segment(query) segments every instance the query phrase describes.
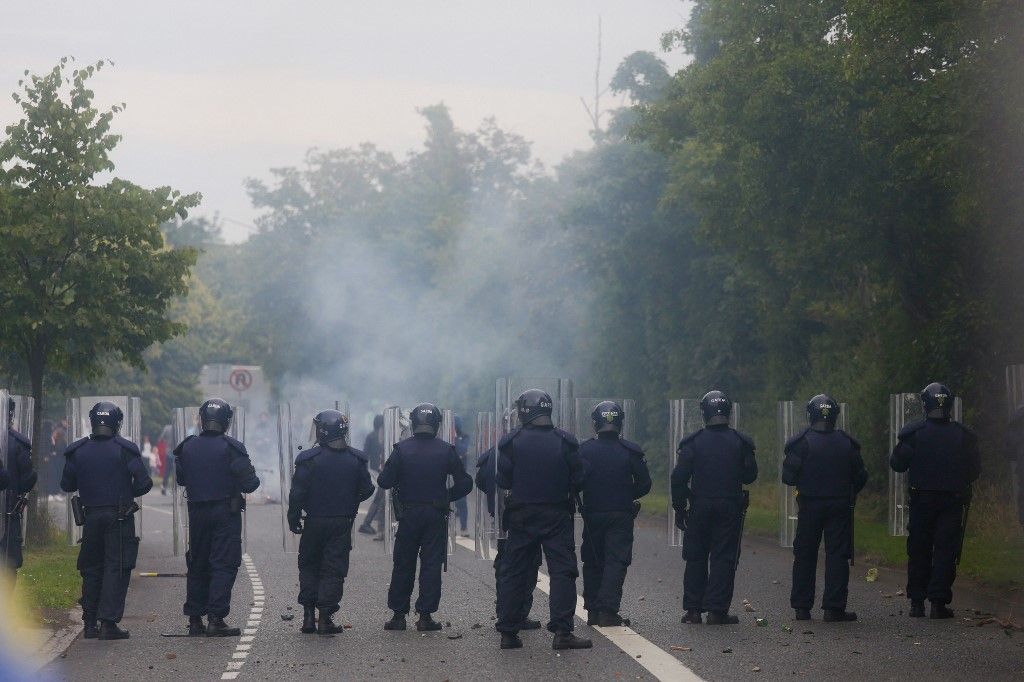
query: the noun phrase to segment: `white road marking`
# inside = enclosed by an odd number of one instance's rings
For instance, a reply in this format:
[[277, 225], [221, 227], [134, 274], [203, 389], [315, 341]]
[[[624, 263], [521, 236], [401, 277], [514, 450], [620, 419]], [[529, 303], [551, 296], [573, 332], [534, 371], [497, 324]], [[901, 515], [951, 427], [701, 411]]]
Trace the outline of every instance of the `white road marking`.
[[[221, 679], [232, 680], [237, 678], [252, 647], [260, 624], [263, 600], [262, 591], [262, 584], [260, 580], [253, 561], [248, 554], [244, 554], [243, 559], [253, 592], [253, 601], [259, 603], [258, 608], [254, 607], [248, 618], [244, 633], [231, 655], [231, 659], [226, 663], [226, 671], [222, 673]], [[257, 597], [257, 588], [261, 594]]]
[[222, 673], [221, 680], [232, 680], [237, 678], [240, 672], [227, 672]]
[[141, 505], [141, 509], [151, 511], [168, 515], [173, 515], [174, 512], [147, 505]]
[[[675, 657], [643, 637], [628, 627], [593, 627], [596, 631], [605, 637], [622, 651], [643, 667], [657, 679], [663, 682], [702, 682], [702, 679]], [[537, 588], [550, 596], [550, 584], [548, 576], [539, 571]], [[577, 596], [575, 615], [586, 623], [587, 615], [582, 597]], [[475, 544], [465, 537], [457, 537], [456, 542], [464, 548], [475, 553]]]

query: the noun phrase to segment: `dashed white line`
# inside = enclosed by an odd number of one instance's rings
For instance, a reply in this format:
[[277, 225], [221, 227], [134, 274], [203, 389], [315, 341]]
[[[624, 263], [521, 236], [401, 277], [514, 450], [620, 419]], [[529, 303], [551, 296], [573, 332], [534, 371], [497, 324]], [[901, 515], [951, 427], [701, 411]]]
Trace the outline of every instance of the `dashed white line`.
[[263, 593], [263, 586], [251, 557], [247, 554], [243, 554], [243, 561], [253, 592], [253, 604], [248, 615], [246, 625], [243, 631], [244, 635], [240, 639], [227, 663], [225, 672], [221, 675], [221, 680], [234, 680], [239, 676], [246, 659], [251, 651], [262, 617], [264, 600]]
[[[702, 682], [702, 679], [675, 657], [629, 628], [630, 627], [595, 627], [594, 629], [632, 658], [637, 663], [642, 666], [657, 679], [666, 682]], [[550, 584], [547, 574], [539, 572], [537, 588], [550, 596]], [[575, 615], [585, 622], [587, 615], [582, 598], [577, 596]], [[455, 542], [471, 552], [475, 552], [474, 542], [466, 538], [458, 537]]]

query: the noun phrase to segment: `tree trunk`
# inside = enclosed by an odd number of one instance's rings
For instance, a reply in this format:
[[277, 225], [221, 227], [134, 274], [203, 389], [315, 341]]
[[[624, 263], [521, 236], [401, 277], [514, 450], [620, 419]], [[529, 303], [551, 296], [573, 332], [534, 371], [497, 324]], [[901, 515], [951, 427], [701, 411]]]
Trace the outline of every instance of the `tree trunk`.
[[[44, 441], [44, 435], [48, 438], [49, 434], [43, 434], [42, 417], [44, 410], [44, 394], [45, 354], [40, 348], [33, 348], [29, 355], [28, 362], [31, 384], [32, 396], [34, 400], [32, 438], [32, 459], [35, 470], [39, 472], [41, 482], [45, 484], [47, 473], [44, 468], [43, 454], [49, 446], [48, 440]], [[29, 497], [27, 531], [25, 540], [27, 545], [42, 545], [48, 541], [47, 531], [51, 524], [48, 515], [47, 493], [38, 483], [36, 489]]]

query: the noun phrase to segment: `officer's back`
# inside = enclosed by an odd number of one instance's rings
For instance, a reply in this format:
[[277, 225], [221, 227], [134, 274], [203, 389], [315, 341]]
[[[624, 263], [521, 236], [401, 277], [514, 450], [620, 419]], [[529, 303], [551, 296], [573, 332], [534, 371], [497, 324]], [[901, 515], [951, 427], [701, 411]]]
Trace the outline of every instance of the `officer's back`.
[[582, 496], [587, 512], [616, 511], [631, 511], [634, 500], [648, 493], [652, 484], [644, 459], [643, 449], [635, 443], [618, 437], [618, 433], [600, 433], [597, 437], [584, 441], [580, 446], [580, 456], [588, 473], [583, 486]]
[[742, 496], [742, 486], [753, 482], [757, 476], [757, 466], [751, 455], [753, 451], [753, 442], [745, 435], [725, 424], [709, 425], [684, 439], [679, 448], [682, 454], [681, 463], [686, 462], [692, 474], [690, 487], [695, 497], [716, 498], [738, 498]]
[[398, 499], [404, 504], [422, 504], [439, 503], [448, 504], [447, 480], [452, 468], [451, 463], [457, 456], [452, 445], [428, 433], [418, 433], [397, 443], [391, 457], [398, 457], [394, 466], [384, 468], [379, 482], [382, 487], [387, 488], [398, 485]]
[[908, 482], [911, 488], [920, 490], [962, 492], [980, 475], [980, 460], [976, 436], [968, 429], [959, 423], [945, 418], [926, 418], [906, 426], [899, 434], [899, 442], [891, 457], [892, 468], [898, 472], [908, 472]]
[[303, 500], [302, 507], [310, 517], [354, 517], [364, 496], [360, 497], [362, 493], [372, 494], [372, 485], [369, 480], [365, 455], [360, 451], [350, 447], [334, 449], [321, 444], [300, 453], [295, 461], [296, 477], [301, 470], [308, 483], [308, 491]]
[[[242, 464], [235, 464], [246, 452], [243, 444], [220, 431], [206, 430], [197, 436], [189, 437], [176, 450], [176, 473], [179, 483], [188, 487], [188, 497], [190, 504], [223, 500], [238, 492], [235, 469]], [[257, 478], [251, 490], [247, 490], [248, 486], [242, 488], [241, 492], [253, 492], [259, 483]]]
[[549, 424], [537, 425], [530, 423], [505, 436], [499, 445], [500, 454], [496, 481], [498, 486], [510, 490], [512, 499], [516, 504], [557, 504], [567, 502], [572, 488], [582, 487], [583, 471], [582, 465], [573, 466], [572, 458], [578, 460], [578, 442], [572, 435]]
[[839, 428], [825, 431], [808, 428], [788, 441], [784, 450], [789, 455], [783, 465], [782, 481], [787, 485], [795, 486], [803, 497], [848, 497], [863, 487], [867, 477], [860, 454], [859, 443]]
[[61, 488], [70, 492], [77, 489], [82, 504], [86, 507], [111, 507], [120, 505], [144, 494], [152, 487], [152, 481], [145, 473], [141, 460], [133, 456], [138, 454], [138, 448], [130, 441], [117, 434], [111, 437], [91, 435], [72, 444], [66, 452], [73, 460], [73, 465], [66, 468]]

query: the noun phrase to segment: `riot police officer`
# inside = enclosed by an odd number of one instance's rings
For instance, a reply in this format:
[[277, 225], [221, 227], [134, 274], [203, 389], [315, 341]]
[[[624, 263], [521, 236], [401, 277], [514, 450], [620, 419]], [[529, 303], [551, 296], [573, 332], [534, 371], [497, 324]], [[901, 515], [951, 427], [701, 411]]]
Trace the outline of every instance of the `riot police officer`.
[[903, 428], [890, 458], [890, 465], [895, 472], [908, 472], [910, 505], [909, 534], [907, 542], [908, 560], [907, 596], [911, 601], [910, 617], [924, 617], [924, 599], [931, 601], [930, 617], [938, 619], [954, 617], [948, 605], [952, 600], [952, 587], [963, 541], [967, 512], [971, 499], [971, 485], [980, 475], [981, 465], [976, 436], [969, 429], [949, 418], [955, 397], [948, 387], [940, 383], [931, 383], [920, 392], [926, 417]]
[[853, 515], [855, 498], [867, 482], [868, 475], [861, 455], [859, 443], [843, 431], [835, 428], [840, 410], [839, 404], [826, 394], [818, 394], [807, 403], [809, 426], [786, 443], [782, 474], [783, 483], [797, 488], [799, 509], [796, 534], [793, 545], [794, 559], [792, 576], [791, 607], [795, 610], [796, 620], [809, 620], [815, 594], [815, 582], [819, 545], [824, 534], [826, 559], [825, 579], [822, 603], [825, 622], [856, 620], [856, 614], [846, 611], [848, 592], [849, 568], [853, 547]]
[[124, 418], [121, 409], [111, 402], [98, 402], [89, 412], [91, 435], [73, 443], [66, 449], [61, 488], [68, 493], [79, 492], [72, 505], [81, 505], [82, 523], [76, 511], [76, 523], [84, 525], [77, 567], [83, 579], [81, 605], [83, 611], [84, 637], [112, 640], [129, 638], [129, 632], [116, 626], [122, 617], [131, 573], [136, 564], [139, 541], [135, 534], [134, 512], [139, 508], [133, 499], [147, 493], [153, 485], [137, 445], [118, 435]]
[[374, 490], [364, 453], [349, 446], [347, 440], [349, 425], [348, 417], [337, 410], [326, 410], [316, 415], [314, 423], [318, 445], [299, 454], [295, 461], [295, 469], [288, 501], [288, 522], [293, 533], [301, 534], [298, 557], [299, 579], [299, 602], [304, 608], [303, 633], [335, 634], [344, 631], [331, 618], [338, 611], [349, 566], [349, 556], [352, 546], [352, 527], [360, 502], [370, 497]]
[[[244, 508], [243, 493], [252, 493], [261, 485], [245, 447], [241, 442], [226, 435], [234, 412], [227, 402], [214, 398], [204, 402], [199, 411], [201, 432], [186, 439], [174, 449], [177, 483], [185, 487], [188, 501], [190, 548], [186, 555], [187, 577], [187, 594], [183, 612], [189, 618], [188, 631], [191, 636], [238, 636], [241, 629], [229, 627], [223, 619], [230, 613], [231, 593], [241, 561], [242, 512]], [[208, 616], [207, 625], [203, 621], [203, 616]]]
[[537, 576], [536, 552], [542, 547], [546, 559], [550, 584], [550, 619], [547, 627], [553, 634], [552, 646], [555, 650], [590, 648], [593, 642], [573, 635], [576, 595], [575, 582], [578, 575], [573, 522], [573, 500], [584, 485], [585, 467], [580, 457], [578, 443], [572, 435], [554, 427], [552, 420], [553, 401], [547, 393], [531, 388], [516, 400], [516, 409], [521, 426], [502, 438], [498, 446], [496, 486], [509, 491], [505, 511], [505, 526], [508, 532], [497, 588], [498, 629], [501, 634], [501, 649], [522, 648], [518, 633], [526, 616], [527, 597], [535, 588]]
[[738, 618], [728, 613], [732, 598], [747, 498], [742, 486], [755, 482], [758, 473], [754, 443], [748, 436], [728, 426], [733, 402], [721, 391], [713, 390], [704, 395], [700, 404], [705, 427], [683, 438], [677, 450], [678, 462], [671, 475], [672, 502], [678, 523], [684, 531], [683, 557], [686, 562], [684, 577], [684, 623], [702, 623], [702, 612], [708, 612], [707, 625], [737, 624]]
[[632, 557], [634, 519], [639, 510], [638, 500], [650, 492], [652, 484], [644, 453], [640, 446], [621, 437], [625, 411], [614, 401], [603, 401], [596, 406], [591, 415], [596, 436], [580, 444], [580, 455], [588, 472], [582, 493], [584, 526], [581, 550], [585, 608], [588, 612], [588, 623], [603, 626], [630, 625], [629, 620], [619, 614], [623, 585]]
[[[0, 490], [8, 489], [3, 535], [0, 539], [0, 548], [2, 552], [3, 566], [9, 570], [13, 582], [23, 563], [22, 543], [23, 544], [21, 520], [25, 505], [25, 497], [35, 486], [38, 478], [32, 462], [31, 443], [27, 437], [13, 428], [13, 420], [15, 408], [15, 400], [8, 398], [8, 408], [7, 459], [10, 469], [4, 473], [7, 480], [0, 486]], [[0, 472], [4, 471], [3, 463], [0, 461]]]
[[[453, 446], [436, 437], [442, 421], [441, 411], [431, 403], [423, 403], [414, 408], [410, 416], [412, 436], [396, 444], [378, 479], [378, 485], [384, 489], [393, 489], [399, 521], [395, 539], [392, 575], [388, 593], [388, 607], [394, 615], [384, 626], [386, 630], [404, 630], [416, 573], [417, 554], [420, 560], [419, 596], [415, 605], [419, 618], [416, 624], [417, 631], [441, 630], [442, 625], [431, 618], [438, 608], [441, 596], [442, 568], [447, 552], [449, 504], [471, 492], [473, 482], [465, 470]], [[454, 480], [452, 488], [446, 487], [450, 475]]]
[[[479, 456], [477, 463], [478, 470], [475, 481], [477, 488], [484, 492], [489, 515], [493, 518], [495, 514], [495, 465], [496, 447], [491, 447]], [[525, 596], [522, 608], [524, 618], [518, 629], [518, 631], [540, 629], [541, 625], [540, 621], [529, 617], [533, 602], [533, 590], [530, 590]], [[496, 541], [497, 549], [492, 565], [495, 576], [495, 585], [499, 583], [505, 552], [507, 539], [498, 537]], [[534, 571], [538, 570], [542, 562], [541, 546], [537, 546], [532, 561]]]

